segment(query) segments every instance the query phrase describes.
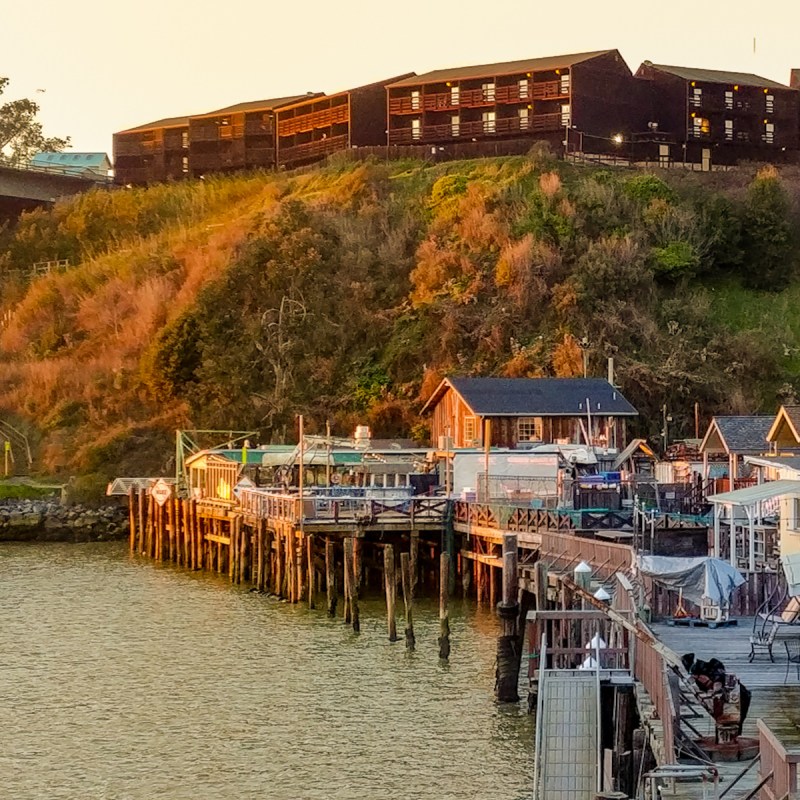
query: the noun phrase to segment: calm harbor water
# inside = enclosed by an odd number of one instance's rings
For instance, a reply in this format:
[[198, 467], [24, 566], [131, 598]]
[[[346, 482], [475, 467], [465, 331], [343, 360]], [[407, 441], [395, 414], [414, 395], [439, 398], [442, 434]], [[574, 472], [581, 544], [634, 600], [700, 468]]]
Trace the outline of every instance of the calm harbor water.
[[228, 585], [227, 580], [131, 559], [124, 543], [81, 545], [0, 544], [0, 798], [85, 800], [255, 798], [281, 800], [336, 800], [484, 798], [515, 800], [531, 795], [533, 724], [523, 708], [498, 708], [492, 698], [496, 622], [489, 611], [456, 601], [452, 609], [453, 648], [449, 665], [439, 665], [437, 654], [438, 621], [433, 603], [422, 601], [416, 610], [417, 651], [387, 641], [383, 604], [376, 600], [362, 603], [362, 633], [356, 636], [341, 621]]

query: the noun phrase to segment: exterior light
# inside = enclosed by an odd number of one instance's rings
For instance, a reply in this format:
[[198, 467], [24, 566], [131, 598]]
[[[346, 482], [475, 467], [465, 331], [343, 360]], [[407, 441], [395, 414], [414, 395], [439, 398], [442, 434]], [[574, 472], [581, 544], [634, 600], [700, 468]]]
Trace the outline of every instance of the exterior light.
[[694, 81], [692, 81], [691, 84], [692, 87], [695, 87], [696, 86], [696, 82]]
[[769, 123], [768, 119], [764, 119], [763, 122], [765, 125]]
[[739, 89], [739, 85], [734, 85], [734, 91], [738, 91]]
[[764, 88], [763, 91], [764, 94], [768, 94], [768, 89], [766, 88]]
[[555, 72], [556, 75], [560, 75], [561, 73], [560, 69], [556, 69]]
[[527, 107], [528, 109], [532, 109], [533, 108], [532, 104], [528, 104]]
[[620, 133], [618, 133], [613, 135], [612, 139], [614, 143], [619, 145], [620, 144], [624, 141], [624, 136]]
[[448, 81], [446, 82], [446, 86], [450, 87], [452, 82]]
[[531, 72], [527, 72], [526, 75], [526, 77], [532, 77], [532, 73]]
[[691, 112], [690, 116], [691, 118], [695, 118], [696, 114], [695, 112]]

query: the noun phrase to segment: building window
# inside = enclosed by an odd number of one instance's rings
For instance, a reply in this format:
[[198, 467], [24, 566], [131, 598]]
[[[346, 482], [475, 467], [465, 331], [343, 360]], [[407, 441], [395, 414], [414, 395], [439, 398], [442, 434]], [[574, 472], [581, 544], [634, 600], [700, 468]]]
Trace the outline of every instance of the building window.
[[746, 143], [750, 141], [750, 132], [746, 130], [739, 130], [735, 132], [735, 137], [737, 141]]
[[725, 91], [724, 97], [724, 101], [725, 109], [732, 110], [734, 107], [734, 95], [733, 91]]
[[460, 118], [457, 114], [451, 117], [451, 136], [456, 137], [460, 135]]
[[181, 131], [181, 147], [186, 150], [189, 146], [189, 131]]
[[734, 141], [734, 125], [733, 120], [725, 120], [725, 133], [724, 135], [725, 141]]
[[529, 128], [530, 120], [530, 112], [528, 108], [519, 108], [518, 111], [519, 126], [521, 130], [526, 130]]
[[571, 124], [571, 108], [569, 104], [561, 104], [561, 124], [564, 128]]
[[570, 74], [566, 73], [561, 75], [560, 80], [560, 93], [564, 96], [570, 94]]
[[420, 119], [411, 119], [411, 125], [412, 139], [417, 140], [421, 139], [422, 132]]
[[182, 159], [182, 173], [184, 174], [188, 174], [189, 172], [189, 160], [188, 156], [183, 156]]
[[767, 94], [765, 97], [765, 112], [769, 114], [774, 113], [774, 95]]
[[695, 138], [704, 138], [710, 136], [710, 122], [708, 119], [700, 117], [693, 117], [691, 135]]
[[495, 82], [488, 82], [483, 84], [482, 83], [482, 88], [483, 100], [486, 102], [495, 102]]
[[450, 90], [450, 101], [452, 106], [458, 106], [460, 103], [460, 86], [453, 86]]
[[496, 132], [496, 112], [492, 111], [487, 112], [483, 112], [482, 116], [483, 128], [484, 133], [489, 133], [491, 134]]
[[420, 107], [420, 90], [413, 90], [411, 93], [411, 110], [418, 110]]
[[523, 78], [518, 81], [518, 91], [519, 99], [524, 100], [529, 99], [530, 95], [530, 87], [528, 78]]
[[476, 433], [477, 429], [476, 418], [473, 416], [464, 416], [464, 433], [463, 440], [464, 446], [472, 446], [477, 438]]
[[795, 497], [791, 499], [791, 509], [792, 515], [789, 524], [790, 529], [796, 531], [800, 531], [800, 498]]
[[762, 136], [763, 142], [767, 144], [774, 144], [775, 134], [775, 126], [773, 123], [765, 122], [764, 128], [764, 132]]
[[542, 441], [542, 418], [534, 417], [527, 417], [518, 419], [517, 428], [517, 441], [522, 442], [538, 442]]
[[700, 108], [702, 105], [702, 88], [698, 87], [692, 87], [689, 98], [689, 103], [691, 107]]

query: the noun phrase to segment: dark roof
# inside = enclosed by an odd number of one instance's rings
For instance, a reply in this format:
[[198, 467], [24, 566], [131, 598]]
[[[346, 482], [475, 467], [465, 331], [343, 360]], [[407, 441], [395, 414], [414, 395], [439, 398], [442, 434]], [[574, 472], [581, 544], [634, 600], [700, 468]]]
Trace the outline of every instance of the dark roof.
[[687, 67], [653, 64], [649, 62], [644, 62], [645, 65], [657, 70], [675, 75], [683, 79], [711, 83], [737, 84], [741, 85], [765, 88], [790, 89], [788, 86], [751, 73], [746, 73]]
[[428, 401], [425, 408], [434, 405], [443, 392], [439, 390], [450, 386], [461, 396], [474, 413], [480, 416], [579, 416], [587, 413], [586, 402], [588, 398], [591, 413], [607, 416], [635, 415], [639, 412], [605, 379], [583, 378], [553, 378], [531, 379], [507, 378], [446, 378]]
[[131, 133], [161, 128], [170, 128], [175, 127], [188, 126], [189, 120], [189, 116], [182, 117], [166, 118], [138, 126], [118, 132], [118, 133], [123, 134]]
[[740, 453], [747, 451], [755, 453], [764, 452], [767, 448], [767, 435], [774, 421], [774, 417], [766, 416], [716, 416], [713, 420], [729, 452]]
[[795, 406], [783, 406], [783, 410], [797, 432], [800, 433], [800, 406], [793, 405]]
[[413, 86], [424, 83], [440, 82], [450, 80], [459, 80], [477, 77], [507, 75], [531, 71], [545, 71], [568, 66], [613, 52], [613, 50], [601, 50], [586, 53], [572, 54], [480, 65], [476, 65], [436, 70], [390, 84], [387, 88]]
[[282, 107], [280, 111], [285, 111], [292, 110], [307, 103], [312, 103], [318, 100], [320, 101], [333, 99], [375, 87], [385, 87], [415, 74], [412, 71], [404, 74], [367, 84], [336, 92], [332, 94], [323, 94], [314, 95], [310, 94], [301, 98], [297, 101]]
[[320, 97], [324, 94], [317, 92], [308, 92], [308, 93], [277, 98], [244, 102], [236, 104], [209, 112], [193, 115], [192, 118], [209, 117], [218, 115], [259, 110], [270, 110], [308, 99]]

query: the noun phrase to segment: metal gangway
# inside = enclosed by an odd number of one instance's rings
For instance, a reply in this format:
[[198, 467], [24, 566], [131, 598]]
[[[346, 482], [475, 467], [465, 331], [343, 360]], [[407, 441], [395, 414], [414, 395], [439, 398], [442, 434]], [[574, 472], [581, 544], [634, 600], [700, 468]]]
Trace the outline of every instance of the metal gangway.
[[[594, 800], [600, 788], [601, 778], [600, 748], [601, 744], [600, 679], [600, 651], [595, 650], [583, 669], [542, 669], [539, 673], [536, 726], [534, 781], [534, 800]], [[542, 664], [546, 663], [546, 637], [542, 636], [541, 652]]]

